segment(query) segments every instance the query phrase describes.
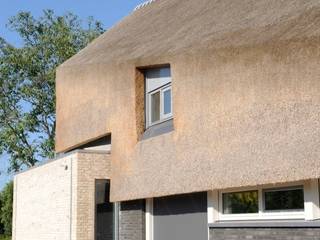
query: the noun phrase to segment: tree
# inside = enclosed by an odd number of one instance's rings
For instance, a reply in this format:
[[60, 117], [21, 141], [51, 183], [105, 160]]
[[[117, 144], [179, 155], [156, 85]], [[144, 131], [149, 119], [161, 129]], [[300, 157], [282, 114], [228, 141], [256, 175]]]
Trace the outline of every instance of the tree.
[[[1, 221], [1, 215], [0, 218], [0, 236], [2, 236], [4, 233], [4, 225]], [[0, 197], [0, 211], [3, 205], [1, 198], [1, 194]], [[0, 238], [1, 240], [1, 237]]]
[[102, 24], [90, 17], [85, 26], [76, 15], [69, 13], [62, 16], [56, 16], [52, 10], [46, 10], [41, 18], [36, 19], [28, 12], [21, 12], [9, 20], [9, 28], [19, 34], [23, 44], [18, 48], [11, 45], [0, 37], [0, 154], [7, 153], [10, 159], [10, 171], [17, 171], [22, 168], [31, 167], [44, 158], [52, 158], [54, 154], [55, 122], [55, 70], [57, 66], [75, 54], [103, 32]]
[[12, 221], [13, 193], [13, 182], [10, 182], [5, 186], [0, 195], [1, 208], [0, 215], [0, 220], [1, 224], [3, 227], [3, 233], [6, 235], [10, 236], [12, 231]]

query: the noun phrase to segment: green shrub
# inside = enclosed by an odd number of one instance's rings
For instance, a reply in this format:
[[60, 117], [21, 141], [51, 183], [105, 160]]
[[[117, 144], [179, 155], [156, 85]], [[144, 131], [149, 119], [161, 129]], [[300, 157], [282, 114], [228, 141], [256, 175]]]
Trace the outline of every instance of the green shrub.
[[7, 236], [0, 235], [0, 240], [11, 240], [11, 237]]
[[0, 210], [0, 220], [1, 224], [3, 227], [4, 235], [10, 236], [12, 231], [12, 215], [13, 195], [13, 182], [9, 182], [4, 188], [0, 194], [1, 209]]

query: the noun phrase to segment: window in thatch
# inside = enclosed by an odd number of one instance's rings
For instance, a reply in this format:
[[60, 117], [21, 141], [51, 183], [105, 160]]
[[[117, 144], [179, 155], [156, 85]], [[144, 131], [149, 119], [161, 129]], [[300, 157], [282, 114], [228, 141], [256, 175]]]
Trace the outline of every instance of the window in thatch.
[[161, 68], [146, 70], [145, 74], [146, 82], [146, 90], [145, 94], [146, 100], [146, 124], [147, 128], [156, 124], [172, 119], [173, 115], [172, 114], [172, 100], [171, 77], [170, 67], [164, 67], [166, 68]]

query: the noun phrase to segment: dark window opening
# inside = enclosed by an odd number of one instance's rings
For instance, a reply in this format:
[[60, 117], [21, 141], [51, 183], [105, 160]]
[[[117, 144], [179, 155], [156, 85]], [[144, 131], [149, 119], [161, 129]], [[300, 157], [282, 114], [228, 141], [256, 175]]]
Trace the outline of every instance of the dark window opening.
[[303, 210], [304, 208], [304, 194], [303, 189], [302, 187], [298, 187], [296, 188], [281, 189], [271, 190], [265, 190], [264, 193], [264, 206], [266, 211], [287, 210]]
[[95, 240], [117, 240], [117, 225], [118, 227], [117, 220], [117, 216], [118, 212], [115, 205], [109, 201], [110, 193], [110, 180], [96, 180], [95, 187], [95, 215]]

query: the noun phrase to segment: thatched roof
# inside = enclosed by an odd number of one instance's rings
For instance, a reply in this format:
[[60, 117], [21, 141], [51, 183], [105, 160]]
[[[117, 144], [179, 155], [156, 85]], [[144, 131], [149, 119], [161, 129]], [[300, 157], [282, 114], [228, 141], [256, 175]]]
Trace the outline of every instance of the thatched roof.
[[272, 42], [318, 38], [320, 34], [320, 0], [157, 0], [134, 11], [120, 22], [97, 39], [86, 48], [62, 65], [66, 66], [84, 64], [114, 62], [125, 62], [141, 58], [164, 56], [170, 54], [176, 54], [210, 48], [219, 48], [257, 45]]

